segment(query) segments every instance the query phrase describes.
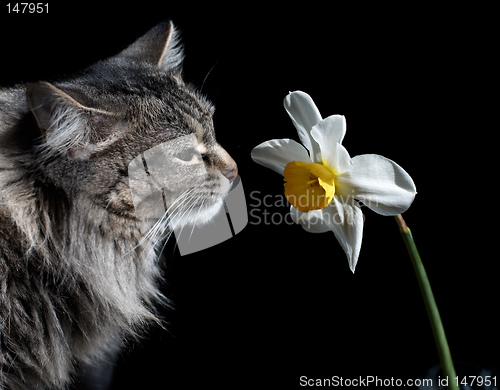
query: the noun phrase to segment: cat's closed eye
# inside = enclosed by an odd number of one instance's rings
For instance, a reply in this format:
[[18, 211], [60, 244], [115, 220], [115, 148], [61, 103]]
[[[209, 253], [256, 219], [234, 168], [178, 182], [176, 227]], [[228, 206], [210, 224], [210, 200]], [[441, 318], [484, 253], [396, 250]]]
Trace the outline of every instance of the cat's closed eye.
[[193, 147], [186, 149], [175, 155], [175, 158], [182, 161], [192, 164], [195, 164], [203, 162], [203, 158], [201, 154], [194, 148], [196, 147]]

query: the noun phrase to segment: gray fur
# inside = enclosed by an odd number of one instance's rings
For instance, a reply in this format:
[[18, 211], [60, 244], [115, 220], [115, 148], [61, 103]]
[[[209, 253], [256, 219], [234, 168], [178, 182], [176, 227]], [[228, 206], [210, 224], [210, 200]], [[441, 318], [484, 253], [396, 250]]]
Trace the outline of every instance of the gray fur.
[[199, 220], [208, 221], [228, 191], [223, 172], [235, 170], [234, 162], [215, 140], [212, 120], [213, 106], [181, 79], [182, 52], [175, 29], [169, 22], [157, 26], [115, 57], [95, 64], [78, 75], [49, 83], [42, 82], [0, 90], [0, 389], [26, 389], [67, 388], [78, 364], [95, 362], [121, 344], [126, 337], [135, 337], [150, 322], [160, 322], [155, 313], [155, 305], [165, 299], [156, 287], [161, 275], [156, 259], [167, 232], [167, 220], [161, 220], [149, 232], [134, 209], [127, 174], [127, 166], [137, 156], [158, 144], [192, 133], [202, 148], [207, 175], [203, 178], [180, 176], [176, 179], [196, 189], [196, 196], [178, 200], [177, 205]]

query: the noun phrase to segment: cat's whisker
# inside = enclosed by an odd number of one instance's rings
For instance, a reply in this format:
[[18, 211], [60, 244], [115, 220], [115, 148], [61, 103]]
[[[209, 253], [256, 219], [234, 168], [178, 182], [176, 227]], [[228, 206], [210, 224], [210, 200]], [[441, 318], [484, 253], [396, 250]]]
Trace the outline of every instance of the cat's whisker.
[[[179, 210], [186, 202], [190, 201], [191, 198], [196, 195], [196, 187], [194, 187], [189, 189], [176, 198], [170, 207], [168, 207], [166, 211], [167, 219], [172, 222], [174, 216], [176, 215], [177, 210]], [[177, 202], [181, 202], [177, 205], [175, 205]], [[174, 204], [175, 206], [173, 209]]]
[[175, 226], [175, 223], [182, 221], [185, 217], [186, 212], [188, 211], [190, 207], [191, 207], [190, 202], [198, 196], [198, 193], [195, 191], [199, 188], [193, 188], [193, 192], [183, 200], [183, 203], [184, 204], [180, 205], [187, 208], [183, 211], [183, 213], [178, 219], [178, 221], [174, 220], [176, 219], [178, 215], [182, 210], [179, 206], [175, 213], [169, 213], [169, 223]]
[[105, 210], [107, 210], [113, 201], [119, 194], [117, 191], [111, 198], [108, 202], [105, 208]]
[[[191, 188], [185, 191], [175, 199], [171, 206], [166, 210], [162, 217], [157, 220], [153, 226], [148, 232], [140, 241], [129, 253], [135, 250], [146, 242], [152, 242], [153, 244], [149, 246], [153, 250], [157, 247], [158, 243], [164, 239], [163, 232], [168, 229], [168, 226], [172, 224], [182, 210], [184, 210], [181, 208], [195, 198], [197, 187]], [[170, 238], [174, 228], [171, 228], [167, 239]], [[185, 212], [185, 211], [180, 218], [181, 220]]]
[[169, 231], [165, 237], [161, 237], [159, 241], [164, 240], [163, 242], [164, 242], [162, 247], [160, 251], [160, 253], [163, 252], [173, 233], [173, 230], [169, 230]]
[[[206, 201], [206, 199], [203, 199], [203, 200], [197, 211], [198, 216], [199, 215], [203, 209], [203, 207]], [[192, 237], [193, 233], [196, 226], [194, 223], [192, 226], [191, 232], [189, 238], [190, 240]]]
[[181, 207], [185, 201], [186, 197], [187, 198], [194, 192], [195, 188], [190, 188], [182, 193], [173, 201], [171, 206], [170, 207], [166, 209], [162, 217], [158, 219], [158, 220], [155, 224], [155, 225], [160, 224], [165, 220], [169, 220], [170, 219], [169, 215], [174, 214], [177, 209]]
[[200, 90], [203, 90], [204, 85], [211, 73], [214, 69], [219, 63], [219, 61], [217, 61], [210, 69], [206, 75], [201, 85]]
[[[195, 219], [203, 212], [204, 206], [207, 201], [207, 199], [203, 199], [201, 205], [198, 205], [195, 203], [192, 204], [187, 211], [187, 214], [186, 219], [190, 219], [189, 218], [193, 212], [194, 212], [198, 213]], [[189, 235], [189, 239], [191, 239], [194, 232], [195, 227], [196, 229], [196, 224], [192, 222], [191, 231]], [[183, 234], [184, 230], [187, 225], [184, 225], [179, 233], [179, 236]], [[197, 210], [195, 210], [196, 205], [197, 206]]]
[[[168, 224], [165, 230], [169, 230], [168, 231], [166, 235], [161, 235], [153, 245], [155, 248], [159, 242], [163, 242], [162, 249], [161, 247], [160, 254], [164, 250], [168, 242], [174, 233], [174, 229], [171, 225], [169, 228]], [[176, 213], [169, 216], [172, 220], [176, 218], [178, 217], [176, 216], [182, 212], [182, 211], [179, 206]], [[190, 196], [188, 200], [187, 197], [183, 203], [184, 204], [185, 204], [189, 202], [194, 198], [196, 194], [193, 192], [192, 196]], [[180, 217], [180, 219], [182, 219], [186, 213], [187, 210], [183, 212], [183, 213]], [[193, 203], [190, 207], [194, 207], [195, 203]], [[188, 218], [189, 214], [189, 212], [187, 216]], [[182, 228], [181, 231], [182, 233]]]
[[115, 193], [108, 202], [103, 211], [104, 211], [101, 216], [97, 224], [97, 226], [100, 226], [102, 224], [104, 217], [108, 214], [106, 213], [109, 207], [112, 203], [115, 198], [118, 197], [119, 193]]
[[[192, 212], [197, 205], [197, 204], [198, 203], [194, 202], [189, 205], [187, 209], [183, 211], [182, 215], [180, 215], [179, 219], [182, 220], [188, 220]], [[174, 228], [175, 227], [171, 226], [163, 246], [162, 249], [163, 250], [167, 243], [170, 238], [174, 232]], [[194, 192], [192, 193], [188, 200], [186, 198], [184, 204], [186, 204], [195, 198], [198, 194]], [[182, 233], [186, 225], [183, 225], [179, 234], [183, 234]], [[166, 238], [165, 237], [160, 237], [159, 242]], [[172, 220], [173, 219], [177, 217], [177, 215], [172, 216]], [[179, 211], [175, 214], [179, 214], [182, 210], [177, 210]], [[195, 226], [193, 223], [193, 230]], [[205, 201], [203, 201], [202, 206], [204, 202]]]

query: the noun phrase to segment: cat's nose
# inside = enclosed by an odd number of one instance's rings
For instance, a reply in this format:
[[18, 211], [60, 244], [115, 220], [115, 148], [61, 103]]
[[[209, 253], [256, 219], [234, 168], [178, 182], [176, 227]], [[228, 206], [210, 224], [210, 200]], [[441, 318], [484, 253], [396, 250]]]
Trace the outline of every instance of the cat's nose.
[[219, 145], [218, 146], [217, 151], [216, 166], [225, 177], [232, 183], [236, 178], [238, 173], [237, 164], [227, 152]]
[[233, 182], [236, 178], [238, 173], [238, 169], [235, 165], [232, 169], [228, 170], [221, 171], [222, 174], [231, 182]]

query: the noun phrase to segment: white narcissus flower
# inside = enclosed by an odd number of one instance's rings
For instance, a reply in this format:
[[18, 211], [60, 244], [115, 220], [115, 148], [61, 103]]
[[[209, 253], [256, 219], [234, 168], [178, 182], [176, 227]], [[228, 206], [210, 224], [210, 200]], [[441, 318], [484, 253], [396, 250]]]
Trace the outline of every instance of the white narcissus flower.
[[345, 116], [333, 115], [323, 119], [310, 96], [303, 92], [296, 90], [285, 97], [284, 106], [297, 130], [302, 144], [290, 139], [277, 139], [264, 142], [253, 149], [251, 155], [254, 161], [284, 176], [285, 195], [291, 205], [291, 218], [308, 232], [317, 233], [332, 231], [344, 250], [348, 258], [350, 269], [354, 272], [361, 247], [364, 219], [358, 200], [377, 213], [383, 215], [397, 215], [407, 210], [413, 201], [416, 193], [416, 187], [407, 172], [394, 162], [382, 156], [373, 154], [355, 156], [351, 158], [342, 143], [346, 130]]

